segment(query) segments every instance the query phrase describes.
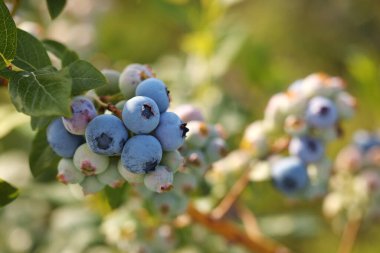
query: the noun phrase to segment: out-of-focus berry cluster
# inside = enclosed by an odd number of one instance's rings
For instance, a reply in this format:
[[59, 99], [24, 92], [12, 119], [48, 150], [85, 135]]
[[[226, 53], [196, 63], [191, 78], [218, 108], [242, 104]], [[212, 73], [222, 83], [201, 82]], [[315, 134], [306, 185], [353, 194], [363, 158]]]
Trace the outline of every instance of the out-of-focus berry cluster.
[[185, 143], [180, 149], [181, 154], [185, 157], [185, 167], [198, 178], [203, 176], [213, 163], [221, 159], [226, 156], [228, 152], [227, 145], [225, 140], [226, 136], [226, 132], [222, 126], [218, 124], [214, 125], [206, 123], [201, 111], [197, 108], [191, 105], [183, 105], [176, 108], [175, 111], [183, 121], [188, 122], [187, 126], [189, 130]]
[[[120, 186], [126, 181], [132, 184], [138, 184], [143, 183], [149, 190], [160, 193], [171, 190], [175, 173], [183, 163], [183, 158], [178, 150], [184, 142], [188, 130], [185, 123], [174, 113], [167, 111], [170, 103], [170, 96], [166, 85], [160, 80], [155, 78], [151, 69], [145, 65], [131, 64], [125, 68], [121, 74], [113, 70], [102, 70], [108, 81], [108, 85], [99, 88], [84, 96], [74, 97], [71, 103], [72, 116], [55, 119], [47, 128], [47, 140], [54, 152], [62, 158], [58, 166], [58, 180], [64, 183], [75, 184], [79, 183], [82, 187], [85, 194], [95, 193], [103, 189], [107, 185], [114, 188]], [[102, 98], [112, 99], [114, 97], [120, 97], [121, 92], [123, 99], [117, 99], [115, 105], [102, 102]]]
[[364, 218], [368, 220], [378, 220], [380, 216], [380, 132], [369, 132], [361, 130], [355, 133], [351, 144], [341, 149], [335, 161], [334, 174], [330, 181], [331, 192], [326, 197], [324, 201], [323, 209], [325, 216], [335, 221], [337, 225], [341, 221], [345, 221], [348, 219], [357, 219]]
[[308, 198], [323, 195], [326, 188], [330, 172], [330, 164], [327, 159], [325, 153], [327, 143], [337, 138], [342, 134], [341, 121], [353, 116], [356, 105], [356, 99], [345, 91], [345, 84], [342, 79], [319, 73], [310, 75], [291, 84], [286, 91], [273, 95], [265, 110], [264, 120], [253, 122], [246, 130], [241, 145], [243, 149], [248, 150], [256, 159], [268, 159], [270, 163], [270, 174], [276, 188], [289, 197], [304, 197]]

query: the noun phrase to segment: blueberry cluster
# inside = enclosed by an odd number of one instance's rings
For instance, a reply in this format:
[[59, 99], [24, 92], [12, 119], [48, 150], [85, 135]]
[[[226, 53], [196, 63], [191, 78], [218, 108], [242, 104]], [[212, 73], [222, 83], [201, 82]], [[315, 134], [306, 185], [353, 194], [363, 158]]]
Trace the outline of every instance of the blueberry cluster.
[[288, 196], [303, 196], [308, 197], [321, 194], [321, 187], [327, 185], [329, 167], [325, 157], [326, 144], [341, 135], [341, 121], [351, 117], [355, 111], [356, 101], [350, 94], [345, 91], [345, 84], [342, 79], [319, 73], [310, 75], [291, 84], [286, 91], [274, 95], [270, 100], [265, 110], [264, 120], [253, 123], [246, 129], [242, 143], [242, 148], [249, 150], [253, 156], [260, 159], [269, 158], [275, 154], [284, 153], [288, 156], [272, 159], [271, 174], [275, 187]]
[[175, 109], [176, 112], [182, 120], [188, 122], [187, 126], [189, 130], [185, 143], [180, 150], [181, 154], [185, 157], [185, 165], [196, 177], [202, 177], [212, 164], [227, 155], [228, 151], [225, 139], [226, 135], [222, 125], [214, 125], [206, 123], [200, 110], [191, 105], [182, 105]]
[[380, 132], [369, 132], [361, 129], [354, 134], [352, 143], [340, 150], [336, 158], [334, 166], [334, 174], [330, 180], [331, 192], [325, 197], [323, 208], [324, 214], [329, 218], [339, 220], [343, 220], [361, 217], [371, 220], [380, 218]]
[[47, 136], [48, 142], [57, 155], [63, 157], [58, 166], [58, 178], [63, 183], [81, 184], [85, 193], [94, 193], [103, 189], [106, 184], [112, 187], [118, 187], [126, 181], [133, 184], [142, 183], [149, 189], [156, 192], [162, 192], [169, 191], [173, 186], [173, 178], [183, 159], [178, 150], [184, 142], [188, 129], [183, 121], [175, 113], [167, 111], [170, 103], [169, 92], [164, 82], [156, 78], [148, 66], [137, 64], [133, 64], [126, 67], [121, 74], [113, 70], [104, 70], [103, 73], [108, 81], [109, 85], [95, 89], [95, 101], [101, 102], [98, 96], [109, 96], [121, 93], [125, 100], [118, 101], [116, 105], [97, 109], [91, 99], [85, 96], [74, 97], [71, 103], [72, 114], [70, 118], [63, 117], [55, 120], [50, 124], [47, 130]]

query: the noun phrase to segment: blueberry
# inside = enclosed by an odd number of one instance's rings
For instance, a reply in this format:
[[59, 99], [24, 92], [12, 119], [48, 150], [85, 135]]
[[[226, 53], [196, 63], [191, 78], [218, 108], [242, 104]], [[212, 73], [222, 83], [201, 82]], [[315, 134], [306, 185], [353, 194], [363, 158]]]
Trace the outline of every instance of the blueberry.
[[57, 180], [65, 184], [74, 184], [82, 182], [84, 178], [84, 176], [75, 166], [72, 160], [63, 158], [59, 161], [58, 165], [58, 169]]
[[148, 66], [139, 64], [131, 64], [126, 67], [122, 72], [119, 78], [119, 87], [121, 92], [127, 99], [131, 98], [135, 95], [135, 91], [138, 84], [142, 81], [148, 78], [150, 78], [154, 76], [152, 71]]
[[72, 118], [62, 117], [63, 123], [66, 129], [71, 133], [77, 135], [84, 135], [87, 125], [97, 114], [97, 112], [92, 101], [87, 98], [83, 96], [78, 96], [73, 99], [71, 103]]
[[187, 134], [186, 140], [186, 144], [192, 147], [196, 148], [200, 148], [204, 147], [210, 136], [210, 131], [209, 127], [206, 123], [198, 121], [189, 121], [186, 126], [189, 130]]
[[309, 182], [306, 165], [297, 157], [286, 157], [288, 158], [283, 158], [275, 162], [272, 169], [272, 178], [275, 186], [282, 192], [287, 195], [291, 196], [298, 193], [302, 190], [306, 188]]
[[122, 111], [124, 108], [126, 101], [127, 100], [121, 100], [115, 104], [116, 108]]
[[270, 150], [269, 139], [266, 133], [265, 126], [263, 121], [257, 121], [252, 123], [246, 128], [246, 129], [244, 133], [243, 139], [240, 145], [242, 147], [241, 148], [249, 150], [253, 155], [254, 156], [260, 158], [264, 157], [268, 154]]
[[353, 114], [354, 115], [356, 107], [357, 107], [357, 103], [356, 99], [347, 92], [343, 91], [338, 94], [335, 99], [335, 102], [339, 116], [339, 118], [344, 119], [352, 118]]
[[144, 176], [144, 184], [147, 188], [151, 190], [159, 193], [169, 191], [172, 189], [173, 185], [173, 172], [170, 171], [167, 167], [163, 166], [157, 166], [155, 170], [150, 172]]
[[124, 167], [121, 159], [120, 159], [117, 166], [118, 170], [120, 174], [128, 183], [133, 184], [138, 184], [143, 183], [144, 178], [144, 174], [139, 174], [130, 172], [127, 168]]
[[192, 150], [187, 152], [186, 153], [185, 166], [189, 169], [196, 174], [200, 176], [204, 175], [204, 174], [207, 170], [209, 165], [208, 164], [206, 160], [205, 156], [203, 152], [198, 150]]
[[338, 171], [347, 171], [353, 173], [359, 171], [363, 164], [364, 159], [363, 155], [361, 151], [358, 147], [354, 145], [350, 145], [340, 150], [335, 160], [335, 164], [334, 168]]
[[109, 165], [109, 159], [107, 156], [103, 156], [92, 152], [89, 148], [87, 144], [85, 143], [78, 147], [75, 153], [73, 158], [74, 164], [84, 175], [89, 176], [99, 174], [105, 171]]
[[107, 83], [104, 85], [100, 87], [95, 89], [96, 94], [100, 96], [107, 96], [117, 94], [119, 91], [120, 93], [119, 84], [119, 80], [120, 74], [118, 71], [110, 69], [104, 69], [102, 70], [101, 71], [104, 76], [105, 76]]
[[204, 121], [204, 117], [201, 111], [197, 108], [190, 104], [186, 104], [178, 107], [174, 110], [174, 114], [175, 113], [179, 116], [181, 120], [185, 122], [196, 121]]
[[143, 81], [137, 86], [136, 91], [136, 96], [143, 96], [148, 97], [154, 100], [156, 103], [159, 109], [160, 113], [164, 112], [168, 109], [170, 101], [169, 94], [169, 92], [166, 86], [161, 80], [154, 78], [150, 78]]
[[159, 142], [155, 137], [148, 135], [138, 135], [129, 139], [125, 145], [121, 155], [122, 165], [132, 173], [142, 174], [154, 171], [156, 167], [160, 162], [162, 158], [162, 148]]
[[174, 181], [173, 179], [174, 185], [174, 190], [179, 192], [183, 194], [188, 194], [190, 193], [196, 188], [197, 184], [197, 180], [195, 176], [189, 173], [185, 173], [179, 172], [174, 175]]
[[153, 197], [153, 206], [155, 210], [165, 217], [174, 217], [179, 215], [185, 212], [187, 208], [188, 204], [188, 199], [184, 196], [180, 195], [176, 192], [172, 191], [163, 193], [160, 194], [156, 193]]
[[379, 138], [375, 135], [368, 132], [364, 130], [360, 130], [356, 132], [355, 133], [353, 139], [354, 143], [362, 152], [366, 152], [370, 149], [376, 146], [380, 146], [380, 138]]
[[148, 133], [152, 132], [158, 125], [160, 120], [160, 114], [156, 103], [151, 99], [147, 97], [137, 96], [127, 101], [122, 112], [122, 118], [124, 123], [129, 130], [137, 134], [141, 134]]
[[118, 171], [118, 166], [116, 161], [112, 161], [109, 165], [107, 169], [103, 172], [97, 175], [97, 178], [102, 184], [107, 185], [113, 188], [117, 188], [121, 187], [124, 183], [125, 181]]
[[125, 144], [128, 138], [128, 132], [123, 123], [120, 119], [113, 115], [104, 114], [96, 117], [88, 124], [85, 134], [87, 143], [90, 149], [95, 153], [109, 156], [120, 155]]
[[173, 150], [175, 151], [163, 152], [163, 156], [160, 164], [166, 166], [174, 173], [177, 171], [184, 162], [184, 158], [180, 153], [178, 150]]
[[84, 180], [79, 184], [83, 187], [82, 188], [84, 195], [93, 194], [98, 192], [102, 190], [105, 186], [105, 185], [98, 180], [96, 176], [88, 176], [84, 178]]
[[319, 139], [317, 139], [310, 137], [304, 136], [302, 137], [296, 137], [292, 138], [292, 139], [289, 146], [289, 152], [291, 155], [299, 157], [300, 159], [306, 163], [310, 163], [318, 161], [323, 157], [324, 153], [325, 150], [324, 145]]
[[164, 151], [173, 151], [181, 147], [184, 142], [188, 128], [186, 128], [186, 123], [183, 123], [180, 119], [175, 113], [171, 112], [166, 112], [160, 115], [160, 121], [158, 126], [155, 130], [153, 134], [160, 142]]
[[61, 118], [59, 118], [50, 123], [47, 129], [47, 140], [50, 146], [57, 155], [61, 157], [68, 158], [73, 157], [75, 150], [86, 140], [81, 136], [73, 135], [68, 132], [64, 126]]
[[333, 97], [344, 89], [345, 85], [345, 84], [342, 79], [335, 77], [331, 77], [323, 73], [315, 73], [306, 77], [303, 81], [302, 87], [303, 95], [307, 97], [321, 96], [328, 97]]
[[308, 107], [306, 111], [306, 121], [312, 126], [318, 128], [327, 128], [332, 126], [336, 123], [338, 116], [337, 108], [336, 107], [334, 103], [330, 100], [324, 97], [313, 97], [309, 102]]
[[206, 146], [205, 153], [209, 163], [212, 163], [226, 156], [228, 151], [227, 148], [226, 142], [221, 138], [215, 138], [208, 142], [208, 143]]
[[288, 134], [294, 136], [299, 136], [303, 135], [307, 132], [308, 128], [307, 123], [306, 123], [304, 118], [293, 115], [290, 115], [286, 117], [284, 124], [284, 131]]

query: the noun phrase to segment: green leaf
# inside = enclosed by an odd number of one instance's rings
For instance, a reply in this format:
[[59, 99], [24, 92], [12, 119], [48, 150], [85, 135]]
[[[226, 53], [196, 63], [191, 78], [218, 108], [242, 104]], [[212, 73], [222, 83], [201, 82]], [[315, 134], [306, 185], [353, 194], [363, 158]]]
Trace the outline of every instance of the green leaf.
[[17, 110], [31, 116], [48, 116], [61, 115], [70, 116], [70, 99], [71, 87], [70, 80], [61, 74], [63, 73], [57, 72], [52, 66], [32, 72], [27, 72], [25, 71], [19, 72], [11, 77], [9, 84], [9, 90], [12, 101]]
[[0, 35], [1, 33], [0, 40], [0, 70], [10, 65], [10, 63], [16, 55], [17, 37], [16, 26], [8, 9], [4, 2], [5, 1], [0, 1]]
[[36, 38], [32, 35], [22, 30], [17, 29], [17, 52], [13, 64], [22, 69], [28, 71], [33, 71], [52, 65], [48, 55], [46, 50], [41, 42]]
[[66, 4], [66, 0], [47, 0], [47, 2], [49, 13], [52, 19], [54, 19], [61, 13], [64, 8]]
[[79, 57], [76, 52], [73, 51], [69, 49], [64, 45], [56, 41], [52, 40], [44, 40], [43, 43], [46, 49], [52, 53], [61, 60], [61, 64], [63, 68], [64, 67], [79, 59]]
[[14, 200], [19, 196], [19, 192], [18, 189], [13, 186], [5, 181], [1, 179], [0, 180], [0, 207], [2, 207], [8, 204]]
[[121, 187], [117, 188], [112, 188], [108, 186], [104, 189], [104, 192], [111, 209], [115, 209], [121, 206], [125, 201], [125, 195], [127, 184], [125, 184]]
[[67, 73], [72, 79], [72, 95], [78, 95], [84, 92], [107, 84], [107, 82], [103, 74], [98, 70], [94, 66], [87, 62], [82, 60], [77, 60], [64, 69], [63, 68], [63, 72], [67, 72]]
[[56, 118], [55, 116], [51, 116], [47, 117], [31, 117], [31, 124], [32, 130], [43, 129], [41, 128], [46, 128], [52, 120]]
[[44, 129], [39, 130], [36, 135], [32, 143], [31, 151], [29, 157], [29, 163], [32, 175], [36, 178], [49, 170], [56, 170], [60, 159], [54, 152], [50, 147], [47, 141], [46, 132], [46, 128], [42, 128]]

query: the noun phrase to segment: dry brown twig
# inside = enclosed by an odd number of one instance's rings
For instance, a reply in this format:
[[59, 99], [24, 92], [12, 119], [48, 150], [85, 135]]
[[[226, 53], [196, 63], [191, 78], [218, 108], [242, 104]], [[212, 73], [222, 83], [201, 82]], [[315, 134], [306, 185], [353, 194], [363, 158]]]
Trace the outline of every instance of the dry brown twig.
[[218, 206], [211, 212], [211, 216], [215, 219], [222, 219], [225, 215], [231, 208], [245, 189], [249, 182], [250, 169], [245, 169], [245, 170], [241, 176], [235, 183], [232, 187], [231, 189], [226, 195], [220, 202]]
[[353, 247], [355, 243], [357, 237], [361, 222], [361, 218], [355, 218], [357, 219], [352, 219], [347, 222], [343, 231], [338, 251], [338, 253], [348, 253], [352, 252]]
[[291, 252], [288, 248], [273, 241], [259, 237], [252, 238], [245, 234], [244, 232], [237, 228], [237, 226], [231, 222], [226, 220], [216, 220], [209, 215], [199, 212], [195, 207], [190, 204], [188, 208], [187, 213], [191, 218], [194, 221], [206, 227], [210, 230], [219, 235], [222, 236], [230, 242], [240, 244], [244, 246], [252, 252], [261, 253], [289, 253]]

